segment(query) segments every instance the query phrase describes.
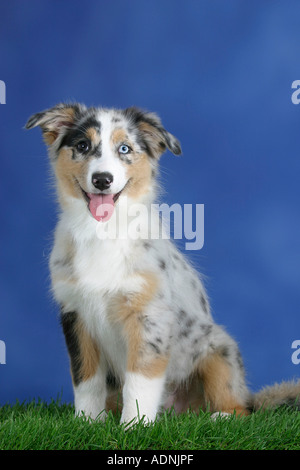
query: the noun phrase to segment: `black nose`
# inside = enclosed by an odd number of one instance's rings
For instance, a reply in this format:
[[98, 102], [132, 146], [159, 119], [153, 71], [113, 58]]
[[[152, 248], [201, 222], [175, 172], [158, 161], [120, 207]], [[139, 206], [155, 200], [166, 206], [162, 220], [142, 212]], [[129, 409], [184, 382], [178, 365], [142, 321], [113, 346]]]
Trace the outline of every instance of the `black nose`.
[[113, 181], [113, 175], [108, 172], [103, 172], [101, 173], [97, 172], [92, 175], [92, 183], [95, 187], [96, 188], [102, 190], [108, 189]]

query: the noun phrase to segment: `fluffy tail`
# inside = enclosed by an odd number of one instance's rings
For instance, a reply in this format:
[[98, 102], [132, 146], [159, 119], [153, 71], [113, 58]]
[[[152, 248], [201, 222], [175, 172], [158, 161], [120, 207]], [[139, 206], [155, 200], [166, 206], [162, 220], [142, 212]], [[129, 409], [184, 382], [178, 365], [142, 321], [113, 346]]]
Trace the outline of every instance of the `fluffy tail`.
[[282, 406], [288, 406], [300, 412], [300, 380], [297, 381], [283, 382], [279, 384], [275, 384], [264, 388], [259, 392], [253, 395], [250, 399], [250, 404], [249, 409], [252, 411], [256, 411], [260, 409], [272, 408], [276, 408]]

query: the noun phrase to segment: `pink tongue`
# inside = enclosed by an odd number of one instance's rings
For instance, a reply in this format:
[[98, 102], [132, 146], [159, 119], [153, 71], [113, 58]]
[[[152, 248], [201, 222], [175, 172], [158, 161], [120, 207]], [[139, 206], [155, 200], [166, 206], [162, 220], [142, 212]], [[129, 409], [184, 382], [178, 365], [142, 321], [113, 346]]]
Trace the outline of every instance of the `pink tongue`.
[[89, 204], [89, 208], [92, 215], [96, 220], [104, 222], [110, 219], [113, 213], [114, 209], [114, 205], [113, 194], [96, 194], [88, 193], [88, 197], [90, 198]]

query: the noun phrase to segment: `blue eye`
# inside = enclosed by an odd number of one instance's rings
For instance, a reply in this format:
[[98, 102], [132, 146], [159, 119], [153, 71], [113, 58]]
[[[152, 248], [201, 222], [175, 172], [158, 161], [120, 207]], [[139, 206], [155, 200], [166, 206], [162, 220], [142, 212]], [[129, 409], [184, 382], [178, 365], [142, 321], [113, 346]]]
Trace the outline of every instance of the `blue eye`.
[[118, 153], [127, 154], [131, 151], [130, 150], [129, 146], [128, 146], [124, 144], [123, 144], [119, 147], [118, 151], [120, 152]]

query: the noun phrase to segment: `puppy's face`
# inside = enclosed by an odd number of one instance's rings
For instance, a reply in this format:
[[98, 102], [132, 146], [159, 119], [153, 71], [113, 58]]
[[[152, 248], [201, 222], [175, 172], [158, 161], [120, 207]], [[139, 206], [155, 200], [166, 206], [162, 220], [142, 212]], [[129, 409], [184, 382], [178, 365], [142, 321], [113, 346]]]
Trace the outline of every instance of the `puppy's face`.
[[103, 208], [114, 207], [120, 197], [125, 194], [136, 201], [142, 200], [143, 196], [148, 193], [152, 185], [152, 181], [160, 155], [168, 148], [177, 156], [182, 152], [178, 140], [164, 129], [159, 119], [155, 114], [142, 111], [137, 108], [129, 108], [122, 110], [95, 108], [90, 108], [77, 104], [60, 104], [55, 107], [32, 116], [26, 124], [27, 130], [40, 125], [45, 140], [49, 148], [49, 154], [55, 170], [60, 198], [62, 204], [70, 202], [74, 198], [84, 200], [92, 216], [97, 220], [102, 220]]

